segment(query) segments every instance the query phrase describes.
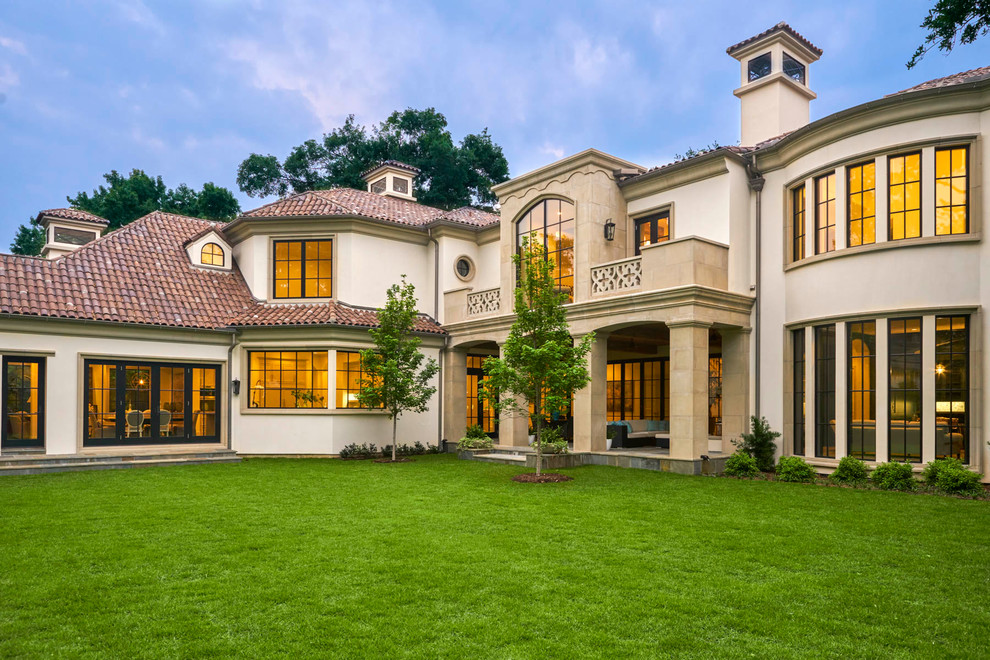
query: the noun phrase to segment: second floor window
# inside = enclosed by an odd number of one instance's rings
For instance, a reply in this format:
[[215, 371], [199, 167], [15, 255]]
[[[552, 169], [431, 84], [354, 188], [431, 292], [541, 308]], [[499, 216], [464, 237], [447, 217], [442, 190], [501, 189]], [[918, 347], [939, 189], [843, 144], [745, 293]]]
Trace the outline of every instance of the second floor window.
[[803, 185], [792, 190], [792, 212], [793, 216], [792, 233], [792, 261], [797, 262], [805, 257], [806, 205], [805, 187]]
[[847, 209], [848, 231], [847, 241], [849, 247], [876, 243], [875, 221], [875, 162], [868, 162], [858, 165], [849, 167], [847, 171], [848, 178], [847, 183], [848, 205]]
[[549, 199], [538, 202], [517, 221], [517, 250], [521, 249], [524, 240], [527, 239], [544, 247], [546, 251], [546, 258], [554, 263], [553, 274], [560, 290], [566, 294], [569, 302], [573, 302], [574, 280], [574, 262], [575, 208], [572, 203], [559, 199]]
[[636, 220], [636, 254], [641, 254], [641, 248], [654, 244], [670, 240], [669, 211], [663, 211], [663, 212]]
[[275, 241], [274, 277], [273, 298], [328, 298], [332, 296], [332, 240], [314, 240], [310, 241]]
[[816, 196], [815, 222], [816, 236], [816, 254], [821, 254], [835, 250], [835, 173], [819, 177], [815, 180]]
[[224, 257], [223, 250], [217, 243], [208, 243], [201, 249], [201, 260], [203, 265], [224, 266]]
[[936, 216], [935, 235], [963, 234], [968, 232], [968, 202], [967, 198], [968, 186], [968, 151], [966, 147], [955, 147], [935, 150], [935, 212]]
[[921, 153], [914, 153], [890, 157], [888, 161], [889, 179], [889, 239], [894, 240], [921, 237]]

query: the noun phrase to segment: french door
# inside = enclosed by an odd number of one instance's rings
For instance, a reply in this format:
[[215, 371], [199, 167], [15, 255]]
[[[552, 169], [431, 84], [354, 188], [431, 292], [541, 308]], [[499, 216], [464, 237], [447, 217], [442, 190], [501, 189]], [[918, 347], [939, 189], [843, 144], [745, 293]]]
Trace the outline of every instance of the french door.
[[84, 446], [95, 446], [220, 442], [220, 366], [206, 365], [106, 360], [86, 360], [85, 365], [85, 380], [86, 416], [84, 435]]
[[2, 365], [3, 398], [2, 403], [2, 414], [3, 424], [0, 436], [0, 446], [5, 449], [45, 448], [45, 358], [11, 356], [3, 358]]

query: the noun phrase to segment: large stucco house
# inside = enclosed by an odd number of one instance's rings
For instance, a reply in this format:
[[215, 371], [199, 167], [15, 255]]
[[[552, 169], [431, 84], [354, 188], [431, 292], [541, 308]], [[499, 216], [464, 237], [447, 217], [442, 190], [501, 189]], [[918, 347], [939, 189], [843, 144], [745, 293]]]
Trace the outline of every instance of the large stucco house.
[[665, 468], [692, 472], [727, 455], [752, 414], [764, 415], [781, 433], [779, 453], [803, 456], [826, 472], [847, 454], [873, 463], [896, 459], [921, 465], [938, 457], [956, 456], [987, 477], [989, 405], [983, 381], [990, 368], [985, 342], [990, 291], [990, 249], [982, 238], [984, 121], [990, 122], [990, 67], [943, 77], [809, 123], [811, 69], [822, 51], [784, 23], [727, 49], [740, 66], [741, 146], [721, 147], [652, 170], [590, 148], [494, 187], [501, 213], [429, 208], [413, 199], [416, 168], [389, 161], [367, 173], [367, 190], [338, 189], [300, 193], [248, 212], [226, 226], [157, 212], [104, 236], [105, 221], [73, 209], [41, 212], [48, 239], [44, 258], [0, 257], [0, 350], [3, 356], [3, 455], [29, 448], [49, 456], [171, 452], [177, 456], [219, 449], [239, 454], [334, 455], [351, 442], [387, 442], [389, 425], [382, 412], [361, 408], [354, 391], [362, 368], [355, 352], [366, 347], [387, 287], [405, 274], [418, 290], [424, 351], [443, 365], [430, 412], [402, 418], [398, 429], [405, 443], [457, 441], [468, 424], [479, 423], [506, 448], [529, 443], [525, 419], [496, 419], [477, 395], [483, 358], [498, 354], [512, 323], [513, 256], [523, 236], [543, 242], [554, 261], [574, 337], [595, 331], [590, 386], [575, 395], [569, 415], [557, 420], [580, 454], [609, 457], [608, 422], [617, 422], [663, 458]]

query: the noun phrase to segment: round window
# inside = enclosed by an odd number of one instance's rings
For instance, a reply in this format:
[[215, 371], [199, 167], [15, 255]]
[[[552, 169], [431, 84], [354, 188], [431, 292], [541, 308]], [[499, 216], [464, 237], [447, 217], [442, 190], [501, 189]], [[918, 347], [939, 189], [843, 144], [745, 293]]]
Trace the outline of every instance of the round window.
[[471, 261], [466, 257], [457, 258], [455, 265], [456, 272], [459, 278], [463, 279], [467, 279], [472, 275], [473, 265]]

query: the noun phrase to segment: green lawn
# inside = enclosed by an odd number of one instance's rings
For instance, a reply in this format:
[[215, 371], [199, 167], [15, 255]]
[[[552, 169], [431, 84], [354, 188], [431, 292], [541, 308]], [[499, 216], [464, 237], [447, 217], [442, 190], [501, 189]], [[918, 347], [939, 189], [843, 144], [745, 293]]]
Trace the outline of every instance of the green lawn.
[[599, 467], [570, 469], [574, 482], [530, 486], [509, 481], [518, 469], [432, 456], [399, 466], [330, 460], [252, 459], [238, 465], [192, 466], [0, 478], [0, 656], [201, 657], [205, 656], [520, 657], [793, 656], [986, 656], [990, 623], [990, 503], [930, 496], [696, 477]]

